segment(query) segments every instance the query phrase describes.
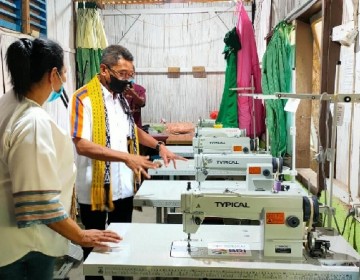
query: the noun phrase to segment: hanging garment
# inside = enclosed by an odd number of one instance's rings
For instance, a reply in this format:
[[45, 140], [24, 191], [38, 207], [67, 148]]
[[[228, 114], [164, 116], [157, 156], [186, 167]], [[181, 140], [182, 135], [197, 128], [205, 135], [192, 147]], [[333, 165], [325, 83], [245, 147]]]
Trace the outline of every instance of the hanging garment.
[[76, 44], [76, 59], [78, 72], [77, 75], [77, 88], [78, 88], [89, 82], [99, 71], [100, 61], [102, 51], [108, 44], [103, 24], [95, 3], [86, 2], [85, 5], [82, 3], [78, 3], [77, 17]]
[[[250, 88], [253, 84], [254, 92], [258, 94], [262, 93], [261, 84], [261, 72], [257, 52], [254, 33], [252, 24], [244, 7], [241, 1], [237, 3], [236, 10], [238, 14], [238, 21], [236, 27], [238, 35], [242, 44], [242, 49], [238, 52], [237, 61], [237, 88]], [[244, 97], [238, 96], [238, 116], [239, 128], [246, 129], [246, 135], [253, 138], [258, 137], [265, 131], [265, 115], [262, 100], [258, 99], [254, 99], [251, 97]], [[248, 89], [243, 90], [239, 90], [238, 93], [253, 93]]]
[[236, 32], [236, 28], [234, 28], [226, 34], [224, 39], [225, 47], [223, 52], [227, 65], [225, 73], [225, 82], [223, 94], [218, 115], [215, 123], [221, 123], [224, 128], [238, 128], [237, 103], [237, 95], [236, 91], [228, 90], [231, 88], [236, 88], [237, 84], [236, 81], [237, 73], [236, 69], [237, 53], [241, 48], [241, 44], [238, 36]]
[[[291, 92], [291, 82], [292, 78], [291, 73], [291, 67], [293, 59], [293, 52], [289, 38], [292, 26], [284, 22], [280, 22], [277, 26], [269, 43], [263, 58], [262, 65], [262, 86], [264, 94], [273, 94], [277, 92]], [[286, 113], [284, 109], [286, 102], [285, 100], [272, 100], [265, 100], [266, 108], [266, 113], [267, 127], [269, 135], [271, 152], [274, 157], [283, 156], [286, 152], [287, 141], [286, 118]]]

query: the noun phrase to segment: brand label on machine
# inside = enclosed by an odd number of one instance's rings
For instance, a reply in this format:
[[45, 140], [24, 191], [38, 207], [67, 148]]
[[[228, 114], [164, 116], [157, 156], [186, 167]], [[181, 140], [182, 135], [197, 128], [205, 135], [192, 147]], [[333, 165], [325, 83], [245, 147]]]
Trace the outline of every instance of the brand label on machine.
[[229, 165], [238, 165], [239, 163], [238, 161], [234, 160], [231, 161], [230, 159], [230, 161], [226, 160], [221, 161], [219, 160], [215, 161], [218, 163], [216, 164], [224, 165], [228, 164]]
[[251, 256], [251, 252], [249, 244], [236, 243], [232, 242], [213, 242], [208, 244], [208, 255], [215, 256], [213, 255], [222, 256]]
[[249, 207], [247, 202], [214, 202], [216, 205], [216, 207], [220, 207], [224, 208], [228, 207], [243, 208], [251, 208]]
[[275, 247], [275, 253], [282, 254], [291, 254], [291, 250], [292, 251], [290, 246], [286, 245], [278, 245], [276, 246]]
[[211, 144], [219, 144], [223, 145], [226, 143], [224, 142], [216, 141], [212, 141], [208, 143]]

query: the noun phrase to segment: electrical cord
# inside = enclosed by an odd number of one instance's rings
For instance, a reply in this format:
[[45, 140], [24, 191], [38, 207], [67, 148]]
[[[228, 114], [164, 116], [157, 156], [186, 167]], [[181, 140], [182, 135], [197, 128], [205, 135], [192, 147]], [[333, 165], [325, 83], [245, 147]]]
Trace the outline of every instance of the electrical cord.
[[344, 235], [345, 230], [348, 219], [352, 216], [353, 218], [355, 215], [355, 209], [353, 208], [352, 207], [349, 211], [349, 212], [346, 217], [344, 223], [343, 229], [341, 233], [341, 235]]
[[340, 232], [340, 228], [335, 215], [333, 215], [334, 221], [338, 232]]
[[[336, 227], [338, 233], [341, 234], [340, 228], [337, 220], [335, 215], [331, 216], [333, 217]], [[324, 213], [323, 218], [321, 222], [321, 226], [324, 227], [324, 226], [326, 222], [325, 222], [327, 218], [327, 215], [325, 214]]]
[[356, 220], [355, 216], [353, 216], [352, 225], [354, 229], [353, 232], [354, 230], [353, 235], [353, 244], [352, 244], [354, 249], [357, 251], [358, 251], [356, 236], [357, 236], [356, 233], [356, 222], [357, 224], [358, 220]]

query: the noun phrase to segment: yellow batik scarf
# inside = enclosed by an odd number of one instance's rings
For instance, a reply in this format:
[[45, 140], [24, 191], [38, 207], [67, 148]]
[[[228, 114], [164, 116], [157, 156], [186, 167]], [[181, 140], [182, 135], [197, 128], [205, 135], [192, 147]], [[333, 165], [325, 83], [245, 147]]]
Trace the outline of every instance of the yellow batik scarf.
[[[131, 154], [135, 154], [139, 155], [139, 143], [138, 139], [137, 126], [135, 125], [134, 134], [135, 134], [135, 144], [133, 139], [129, 139], [128, 144], [129, 150]], [[141, 182], [141, 173], [138, 173], [134, 172], [133, 181], [134, 179], [134, 192], [135, 194], [138, 190], [140, 186]], [[136, 146], [136, 151], [135, 149]]]
[[[104, 99], [99, 79], [96, 75], [87, 85], [87, 88], [92, 108], [92, 121], [93, 125], [92, 132], [92, 140], [93, 142], [102, 146], [107, 146], [106, 140], [109, 136], [106, 128], [108, 125], [108, 121], [106, 117]], [[112, 211], [114, 207], [112, 200], [112, 195], [111, 178], [105, 178], [106, 168], [107, 162], [93, 159], [92, 162], [92, 174], [91, 197], [91, 207], [93, 211], [98, 210], [102, 211], [107, 210]], [[109, 189], [105, 190], [105, 179], [109, 182]]]

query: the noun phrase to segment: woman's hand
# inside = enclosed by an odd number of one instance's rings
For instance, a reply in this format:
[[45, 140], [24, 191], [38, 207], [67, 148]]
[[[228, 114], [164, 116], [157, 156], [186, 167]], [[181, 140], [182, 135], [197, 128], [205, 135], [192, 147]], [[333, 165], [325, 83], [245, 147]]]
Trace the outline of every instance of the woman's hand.
[[109, 248], [109, 246], [106, 242], [119, 243], [122, 239], [122, 237], [121, 237], [116, 233], [112, 231], [108, 230], [100, 230], [93, 229], [89, 230], [82, 230], [82, 234], [81, 239], [79, 242], [77, 242], [79, 246], [86, 247], [92, 247]]

